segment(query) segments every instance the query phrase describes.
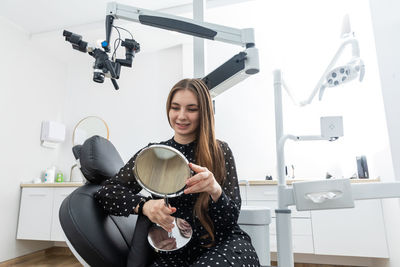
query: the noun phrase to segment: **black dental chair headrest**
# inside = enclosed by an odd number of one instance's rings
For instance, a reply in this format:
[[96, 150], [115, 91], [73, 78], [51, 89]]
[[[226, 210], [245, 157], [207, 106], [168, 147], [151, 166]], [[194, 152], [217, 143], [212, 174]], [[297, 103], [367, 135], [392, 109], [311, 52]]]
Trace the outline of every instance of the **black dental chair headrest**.
[[89, 138], [85, 141], [83, 145], [77, 145], [72, 148], [73, 153], [76, 159], [79, 159], [80, 163], [80, 168], [82, 173], [89, 182], [96, 184], [100, 184], [104, 180], [116, 174], [123, 167], [124, 163], [121, 157], [118, 152], [110, 141], [100, 136], [96, 135]]

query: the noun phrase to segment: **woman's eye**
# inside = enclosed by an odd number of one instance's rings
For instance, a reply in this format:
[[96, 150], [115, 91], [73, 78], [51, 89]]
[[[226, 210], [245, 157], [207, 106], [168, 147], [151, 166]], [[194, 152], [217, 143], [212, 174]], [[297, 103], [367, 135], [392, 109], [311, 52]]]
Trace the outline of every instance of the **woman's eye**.
[[198, 109], [189, 109], [189, 112], [194, 112], [198, 111]]
[[175, 110], [179, 110], [179, 108], [177, 107], [171, 107], [171, 109]]

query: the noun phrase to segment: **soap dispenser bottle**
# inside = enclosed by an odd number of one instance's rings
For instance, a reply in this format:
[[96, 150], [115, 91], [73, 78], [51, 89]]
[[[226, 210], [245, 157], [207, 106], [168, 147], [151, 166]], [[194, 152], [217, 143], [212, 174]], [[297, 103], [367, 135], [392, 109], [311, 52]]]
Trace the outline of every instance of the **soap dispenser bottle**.
[[47, 183], [54, 183], [56, 167], [54, 166], [51, 167], [47, 169], [46, 170], [44, 176], [44, 182]]

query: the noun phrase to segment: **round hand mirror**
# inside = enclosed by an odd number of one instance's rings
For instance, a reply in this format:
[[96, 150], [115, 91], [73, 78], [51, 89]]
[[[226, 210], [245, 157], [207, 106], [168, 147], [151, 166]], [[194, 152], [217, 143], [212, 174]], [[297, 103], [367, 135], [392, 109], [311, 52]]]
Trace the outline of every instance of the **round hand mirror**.
[[187, 159], [177, 150], [171, 147], [164, 145], [153, 145], [142, 150], [138, 155], [135, 161], [134, 172], [135, 177], [140, 185], [149, 192], [160, 197], [174, 197], [182, 194], [184, 189], [186, 180], [191, 176], [191, 171], [188, 165]]
[[109, 130], [108, 126], [104, 120], [99, 117], [95, 116], [89, 116], [85, 118], [84, 118], [77, 123], [73, 131], [72, 142], [73, 146], [83, 144], [85, 140], [95, 135], [98, 135], [103, 137], [107, 139], [109, 139]]
[[[135, 165], [133, 170], [135, 178], [144, 189], [153, 194], [165, 198], [166, 205], [168, 205], [168, 198], [178, 196], [182, 194], [185, 187], [185, 182], [191, 175], [191, 171], [189, 167], [187, 159], [177, 150], [171, 147], [164, 145], [153, 145], [142, 150], [136, 158]], [[148, 240], [151, 246], [157, 251], [171, 251], [179, 249], [186, 245], [190, 241], [192, 234], [192, 228], [188, 222], [180, 218], [175, 218], [173, 230], [170, 234], [158, 225], [152, 226], [149, 230]]]

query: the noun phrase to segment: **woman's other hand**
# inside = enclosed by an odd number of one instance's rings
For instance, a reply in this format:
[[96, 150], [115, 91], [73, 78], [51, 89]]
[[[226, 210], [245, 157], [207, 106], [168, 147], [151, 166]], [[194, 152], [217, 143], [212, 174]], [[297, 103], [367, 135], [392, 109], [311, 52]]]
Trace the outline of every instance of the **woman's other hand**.
[[206, 167], [202, 167], [193, 163], [189, 163], [189, 166], [196, 174], [187, 180], [186, 183], [187, 188], [184, 191], [185, 194], [206, 192], [210, 195], [214, 202], [218, 200], [222, 193], [222, 189], [216, 180], [212, 172], [209, 171]]
[[163, 199], [159, 199], [157, 200], [150, 200], [145, 203], [143, 207], [143, 214], [147, 216], [152, 222], [157, 224], [159, 225], [168, 232], [171, 232], [174, 226], [173, 221], [174, 223], [174, 217], [170, 215], [176, 212], [176, 208], [169, 206], [168, 208], [165, 204], [165, 200]]

